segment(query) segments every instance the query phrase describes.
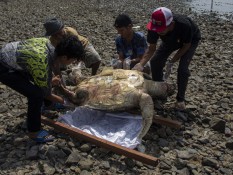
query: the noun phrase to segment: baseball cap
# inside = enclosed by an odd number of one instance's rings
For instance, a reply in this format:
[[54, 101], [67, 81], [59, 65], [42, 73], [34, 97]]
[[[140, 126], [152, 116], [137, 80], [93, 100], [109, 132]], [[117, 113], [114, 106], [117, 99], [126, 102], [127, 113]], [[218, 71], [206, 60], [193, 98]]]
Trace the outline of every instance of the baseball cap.
[[160, 7], [156, 9], [155, 9], [153, 13], [152, 12], [151, 20], [147, 25], [147, 29], [150, 30], [157, 32], [161, 32], [165, 30], [168, 25], [170, 25], [173, 19], [173, 16], [171, 10], [165, 7]]
[[45, 21], [47, 22], [44, 23], [44, 27], [46, 31], [45, 37], [46, 36], [50, 36], [56, 33], [64, 27], [64, 25], [62, 21], [56, 18], [51, 18]]
[[124, 14], [119, 14], [121, 15], [118, 15], [115, 21], [114, 26], [115, 27], [117, 28], [126, 27], [130, 24], [132, 24], [132, 20], [131, 19], [128, 15]]

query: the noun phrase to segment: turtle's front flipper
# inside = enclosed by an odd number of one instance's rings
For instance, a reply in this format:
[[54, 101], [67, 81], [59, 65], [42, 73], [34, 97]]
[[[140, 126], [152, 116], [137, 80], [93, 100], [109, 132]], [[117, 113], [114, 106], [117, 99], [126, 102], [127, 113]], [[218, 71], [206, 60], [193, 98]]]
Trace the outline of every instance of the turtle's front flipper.
[[99, 76], [109, 76], [113, 74], [113, 68], [111, 67], [104, 67], [102, 71], [102, 72], [99, 73]]
[[141, 110], [143, 121], [142, 128], [139, 134], [138, 138], [141, 139], [145, 136], [149, 129], [152, 123], [154, 108], [153, 101], [150, 95], [146, 94], [147, 93], [142, 93], [139, 101], [139, 105]]

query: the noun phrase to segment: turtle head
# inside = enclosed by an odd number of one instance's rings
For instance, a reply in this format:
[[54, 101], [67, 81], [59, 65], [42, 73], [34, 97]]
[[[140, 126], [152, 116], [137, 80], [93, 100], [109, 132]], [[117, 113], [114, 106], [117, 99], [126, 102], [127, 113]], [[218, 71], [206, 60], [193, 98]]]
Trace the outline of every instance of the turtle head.
[[75, 94], [72, 100], [76, 105], [81, 106], [85, 104], [89, 98], [89, 94], [88, 90], [84, 89], [76, 89]]

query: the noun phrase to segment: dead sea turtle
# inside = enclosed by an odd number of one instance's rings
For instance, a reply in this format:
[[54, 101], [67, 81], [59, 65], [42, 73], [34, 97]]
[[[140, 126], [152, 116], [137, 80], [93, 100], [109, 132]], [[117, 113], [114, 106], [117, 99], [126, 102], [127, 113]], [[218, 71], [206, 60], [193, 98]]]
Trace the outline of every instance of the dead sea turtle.
[[[143, 123], [142, 128], [138, 137], [140, 139], [146, 134], [150, 127], [152, 122], [154, 110], [154, 106], [152, 98], [163, 99], [170, 95], [174, 94], [175, 87], [173, 84], [169, 84], [165, 82], [155, 82], [151, 80], [147, 80], [143, 77], [143, 73], [133, 70], [114, 69], [110, 68], [105, 68], [101, 73], [95, 76], [90, 77], [81, 81], [77, 86], [72, 89], [75, 93], [71, 100], [76, 104], [80, 106], [83, 105], [95, 109], [110, 111], [116, 111], [127, 110], [131, 108], [139, 107], [141, 111], [143, 119]], [[73, 71], [73, 77], [75, 74]], [[79, 75], [76, 76], [79, 77]]]

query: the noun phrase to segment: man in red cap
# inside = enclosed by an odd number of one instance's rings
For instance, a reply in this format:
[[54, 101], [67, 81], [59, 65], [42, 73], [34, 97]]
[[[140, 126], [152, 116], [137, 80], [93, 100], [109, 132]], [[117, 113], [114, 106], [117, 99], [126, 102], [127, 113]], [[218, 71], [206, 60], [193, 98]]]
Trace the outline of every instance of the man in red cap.
[[[147, 42], [150, 44], [140, 63], [136, 64], [133, 69], [139, 70], [141, 71], [145, 63], [150, 59], [152, 78], [155, 81], [164, 81], [163, 73], [163, 69], [169, 57], [173, 51], [177, 51], [172, 58], [168, 60], [167, 67], [167, 71], [171, 70], [171, 68], [175, 62], [179, 62], [177, 80], [178, 88], [178, 92], [176, 98], [177, 100], [176, 105], [176, 109], [181, 110], [185, 110], [185, 93], [187, 86], [190, 73], [188, 68], [199, 42], [201, 35], [199, 30], [197, 26], [190, 18], [185, 16], [171, 13], [171, 10], [165, 7], [159, 7], [152, 12], [151, 21], [147, 25], [148, 32], [147, 37]], [[162, 41], [158, 49], [156, 49], [156, 45], [159, 37]]]

